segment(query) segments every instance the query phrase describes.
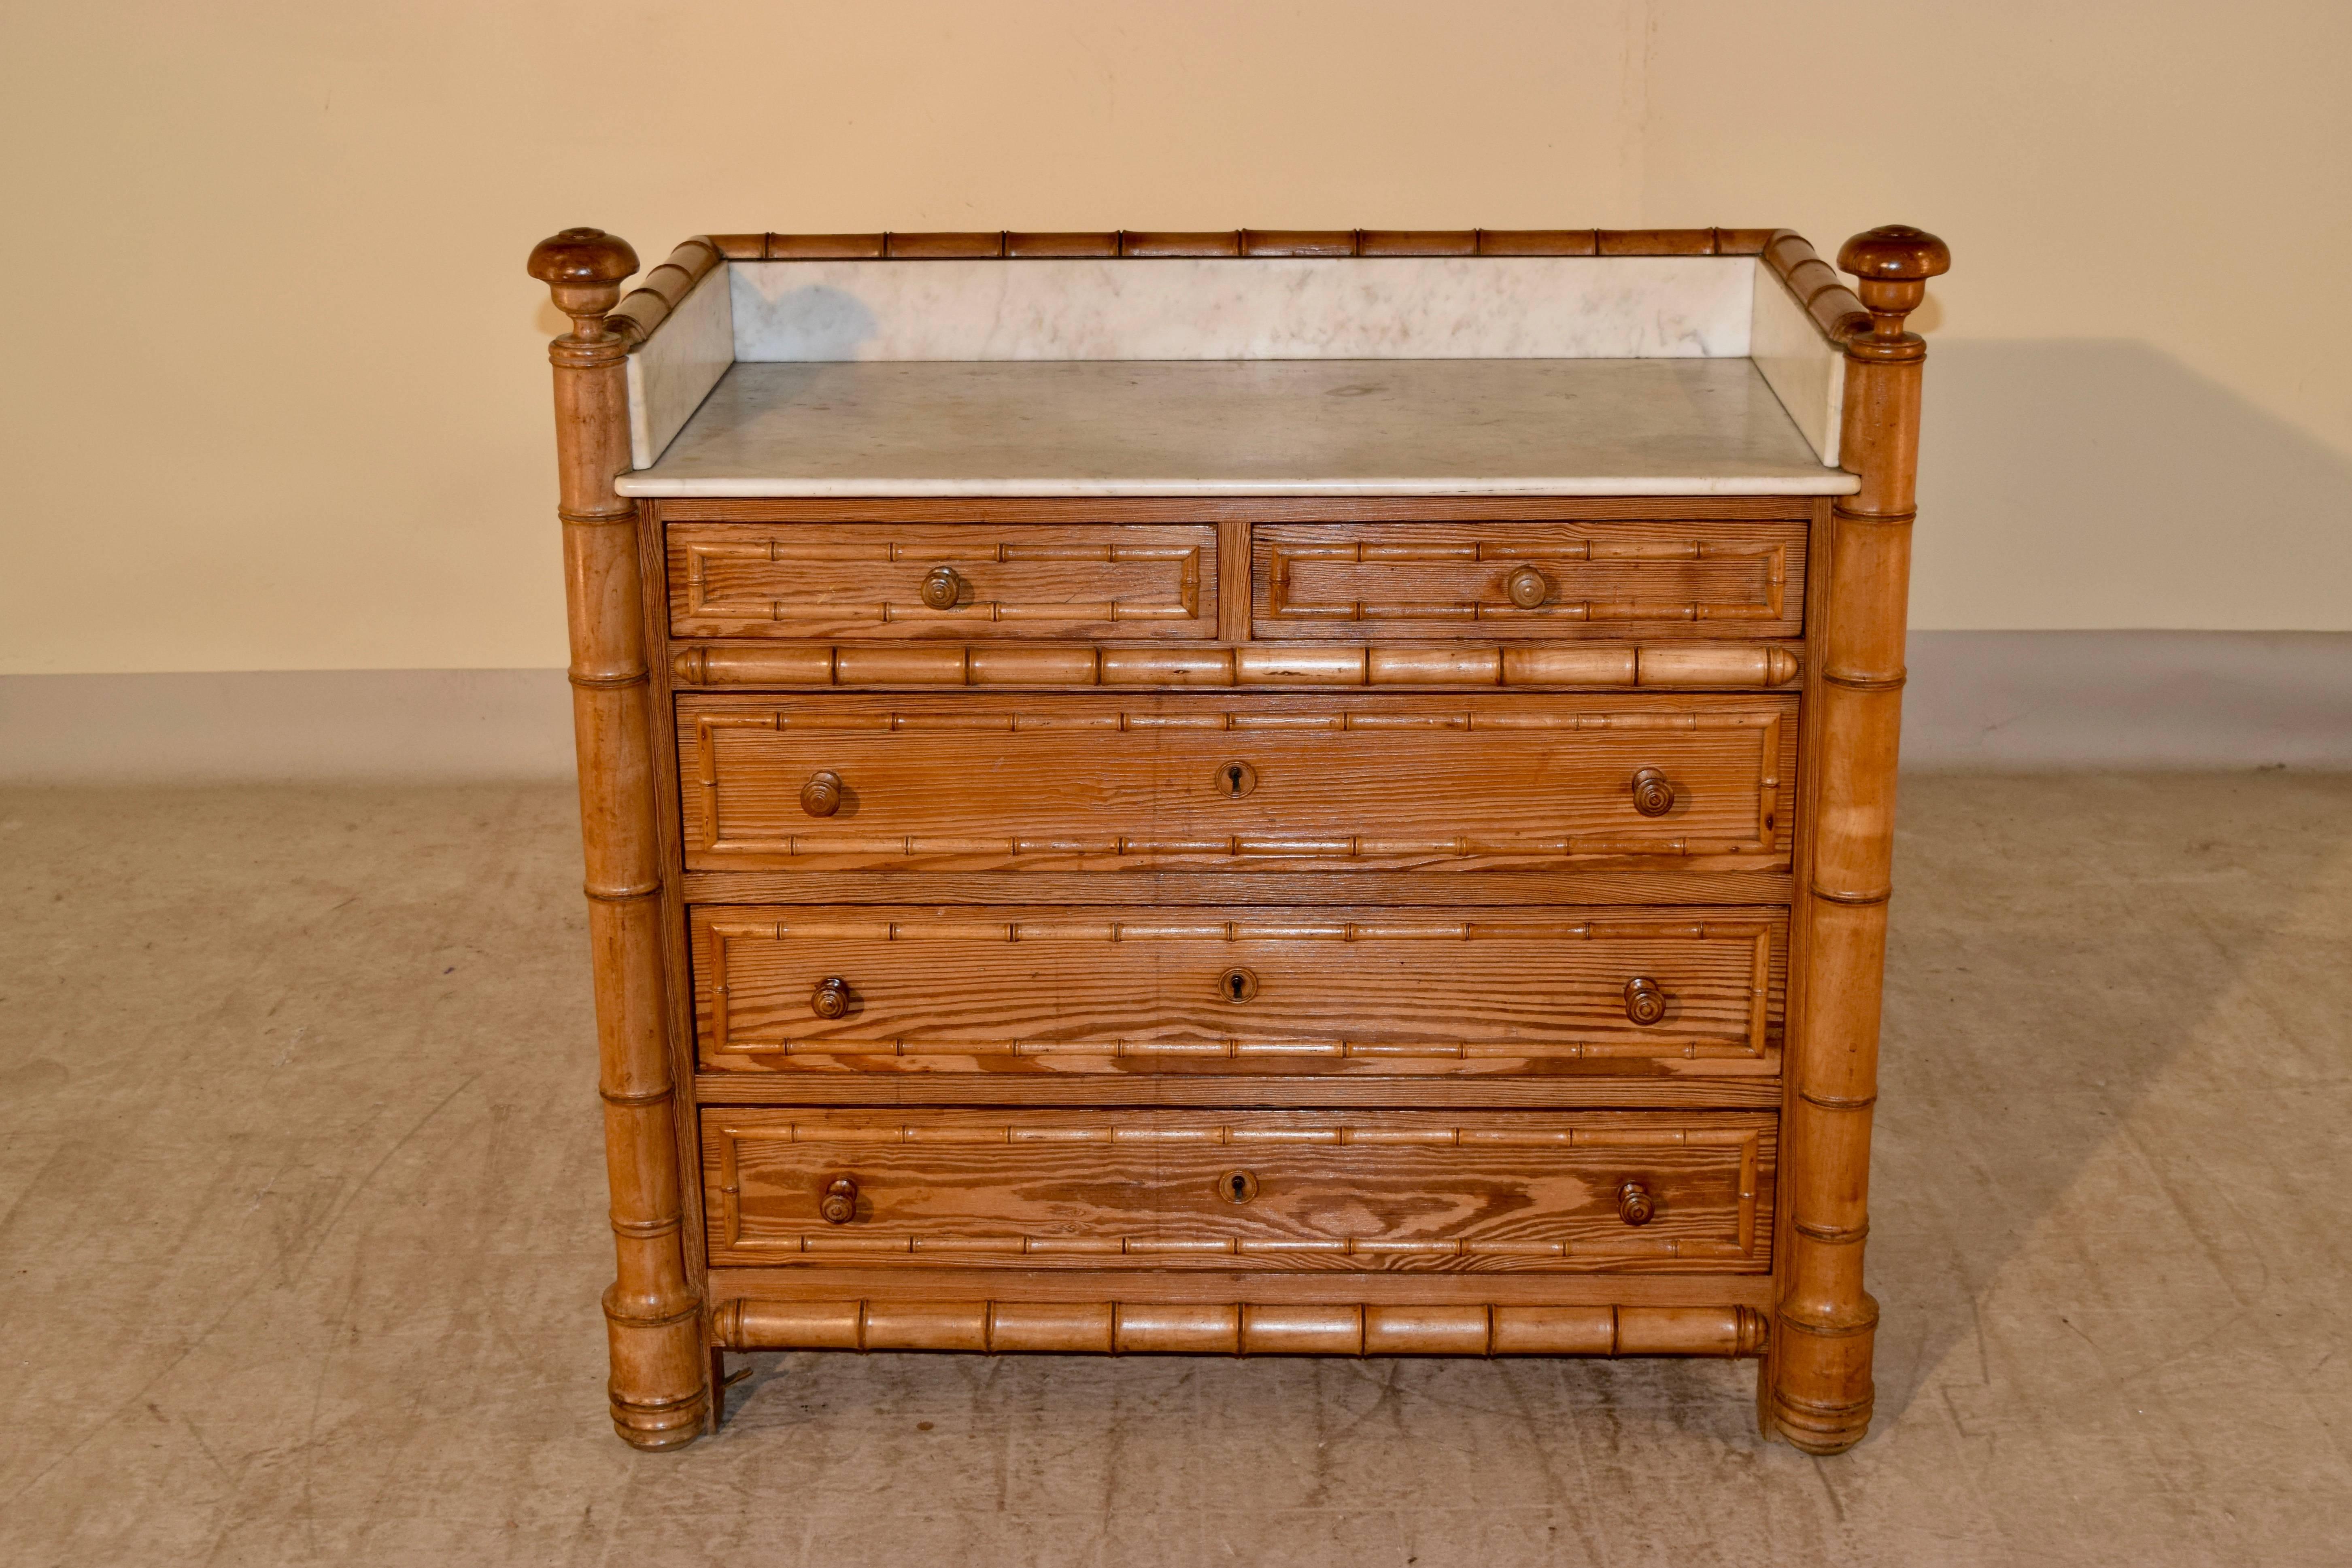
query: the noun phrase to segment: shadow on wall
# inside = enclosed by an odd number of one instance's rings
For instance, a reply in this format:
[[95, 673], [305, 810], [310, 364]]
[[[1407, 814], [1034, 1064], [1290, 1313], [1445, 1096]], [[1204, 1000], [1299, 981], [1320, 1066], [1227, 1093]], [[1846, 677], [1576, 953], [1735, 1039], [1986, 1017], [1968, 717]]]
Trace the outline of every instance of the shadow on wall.
[[1932, 350], [1924, 433], [1913, 626], [1904, 762], [1915, 767], [2352, 765], [2352, 459], [2141, 342], [2082, 341], [1952, 342]]
[[1912, 621], [1916, 627], [2141, 628], [2352, 630], [2352, 459], [2141, 342], [2084, 341], [1958, 342], [1932, 346], [1927, 380]]

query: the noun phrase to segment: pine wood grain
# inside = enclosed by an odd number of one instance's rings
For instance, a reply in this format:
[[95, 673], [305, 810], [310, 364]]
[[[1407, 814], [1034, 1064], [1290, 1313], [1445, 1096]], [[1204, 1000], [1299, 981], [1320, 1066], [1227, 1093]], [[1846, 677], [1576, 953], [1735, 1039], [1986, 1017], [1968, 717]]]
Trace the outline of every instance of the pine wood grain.
[[[1019, 1070], [1334, 1071], [1412, 1075], [1581, 1065], [1595, 1072], [1659, 1058], [1703, 1062], [1729, 1072], [1772, 1070], [1785, 974], [1785, 926], [1772, 910], [1540, 911], [1461, 910], [1402, 912], [1373, 908], [1122, 910], [999, 907], [949, 913], [925, 908], [698, 908], [692, 914], [697, 1028], [705, 1068], [794, 1070], [845, 1065], [866, 1071]], [[1624, 993], [1636, 977], [1654, 981], [1668, 997], [1667, 1016], [1645, 1026], [1631, 1021]], [[813, 990], [829, 976], [845, 980], [850, 1011], [830, 1019], [812, 1010]]]
[[[1622, 520], [1601, 522], [1259, 524], [1253, 531], [1253, 616], [1258, 637], [1351, 638], [1457, 635], [1495, 637], [1799, 636], [1801, 632], [1804, 524]], [[1511, 578], [1521, 572], [1543, 586], [1539, 602], [1521, 605], [1509, 595]]]
[[[1795, 739], [1794, 700], [1660, 695], [1644, 699], [1475, 697], [1026, 698], [1016, 707], [914, 696], [887, 700], [686, 696], [677, 700], [688, 865], [695, 869], [1120, 869], [1189, 866], [1205, 868], [1548, 869], [1573, 863], [1664, 864], [1707, 870], [1778, 869], [1787, 865]], [[1675, 784], [1674, 809], [1654, 818], [1634, 810], [1630, 782], [1641, 768], [1661, 768]], [[833, 816], [810, 816], [798, 799], [804, 782], [825, 770], [843, 779], [848, 800]], [[1234, 767], [1255, 770], [1255, 784], [1235, 795]]]
[[[755, 1263], [782, 1257], [882, 1265], [902, 1258], [952, 1267], [1105, 1269], [1212, 1268], [1327, 1270], [1760, 1271], [1768, 1268], [1774, 1118], [1750, 1114], [1081, 1111], [869, 1111], [713, 1108], [703, 1112], [709, 1254], [714, 1263]], [[855, 1218], [838, 1225], [820, 1217], [818, 1198], [835, 1182], [855, 1184]], [[1656, 1198], [1656, 1215], [1637, 1226], [1620, 1216], [1620, 1188], [1636, 1181]], [[1246, 1202], [1228, 1195], [1246, 1182]]]
[[[1218, 627], [1217, 534], [1215, 525], [1082, 524], [1039, 526], [940, 523], [747, 525], [672, 523], [667, 531], [672, 637], [913, 638], [1209, 637]], [[926, 576], [943, 568], [961, 584], [953, 605], [935, 608], [922, 597]]]

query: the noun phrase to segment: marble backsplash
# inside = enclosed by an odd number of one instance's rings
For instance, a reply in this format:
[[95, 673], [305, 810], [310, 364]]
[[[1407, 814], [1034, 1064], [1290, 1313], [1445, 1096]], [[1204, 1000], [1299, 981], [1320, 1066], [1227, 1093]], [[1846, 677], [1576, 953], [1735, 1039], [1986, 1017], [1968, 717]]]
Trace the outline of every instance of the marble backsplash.
[[1459, 358], [1564, 358], [1740, 357], [1748, 353], [1756, 262], [1749, 257], [1490, 258], [1060, 259], [733, 263], [729, 268], [737, 362]]
[[657, 329], [627, 360], [627, 388], [633, 468], [642, 469], [653, 465], [734, 362], [734, 328], [727, 268], [723, 264], [704, 276]]
[[1824, 466], [1838, 464], [1844, 384], [1844, 354], [1823, 337], [1808, 311], [1760, 258], [1755, 264], [1754, 300], [1748, 355]]

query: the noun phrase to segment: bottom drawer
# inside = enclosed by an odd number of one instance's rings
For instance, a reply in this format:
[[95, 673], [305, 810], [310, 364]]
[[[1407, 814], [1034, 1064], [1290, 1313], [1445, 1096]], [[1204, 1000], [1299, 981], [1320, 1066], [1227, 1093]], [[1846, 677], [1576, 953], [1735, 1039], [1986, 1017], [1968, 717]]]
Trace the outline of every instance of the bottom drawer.
[[1759, 1272], [1769, 1268], [1775, 1121], [1764, 1112], [889, 1111], [705, 1108], [702, 1124], [709, 1256], [714, 1266], [847, 1262], [1025, 1268]]

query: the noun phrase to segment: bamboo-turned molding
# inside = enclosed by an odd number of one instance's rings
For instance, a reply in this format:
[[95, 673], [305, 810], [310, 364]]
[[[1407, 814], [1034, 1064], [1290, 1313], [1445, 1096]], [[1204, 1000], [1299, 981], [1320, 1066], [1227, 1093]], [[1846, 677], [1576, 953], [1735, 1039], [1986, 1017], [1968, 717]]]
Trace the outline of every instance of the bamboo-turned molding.
[[1768, 1332], [1763, 1314], [1745, 1307], [1435, 1305], [1422, 1306], [1102, 1301], [895, 1300], [790, 1301], [740, 1298], [719, 1304], [712, 1312], [714, 1341], [729, 1350], [816, 1350], [1008, 1352], [1395, 1355], [1689, 1355], [1731, 1357], [1759, 1354]]
[[1076, 688], [1300, 689], [1475, 687], [1576, 689], [1648, 688], [1695, 689], [1780, 687], [1795, 680], [1802, 667], [1799, 647], [1774, 644], [1448, 644], [1206, 647], [805, 643], [755, 647], [719, 644], [688, 646], [674, 655], [675, 676], [683, 685], [851, 689], [900, 686]]
[[1803, 305], [1824, 335], [1838, 342], [1869, 325], [1864, 305], [1801, 237], [1788, 229], [1701, 228], [1409, 231], [1388, 230], [1038, 233], [998, 232], [838, 235], [767, 234], [698, 236], [683, 242], [620, 303], [608, 326], [633, 348], [650, 336], [701, 279], [722, 261], [1036, 259], [1221, 258], [1663, 257], [1759, 255]]

